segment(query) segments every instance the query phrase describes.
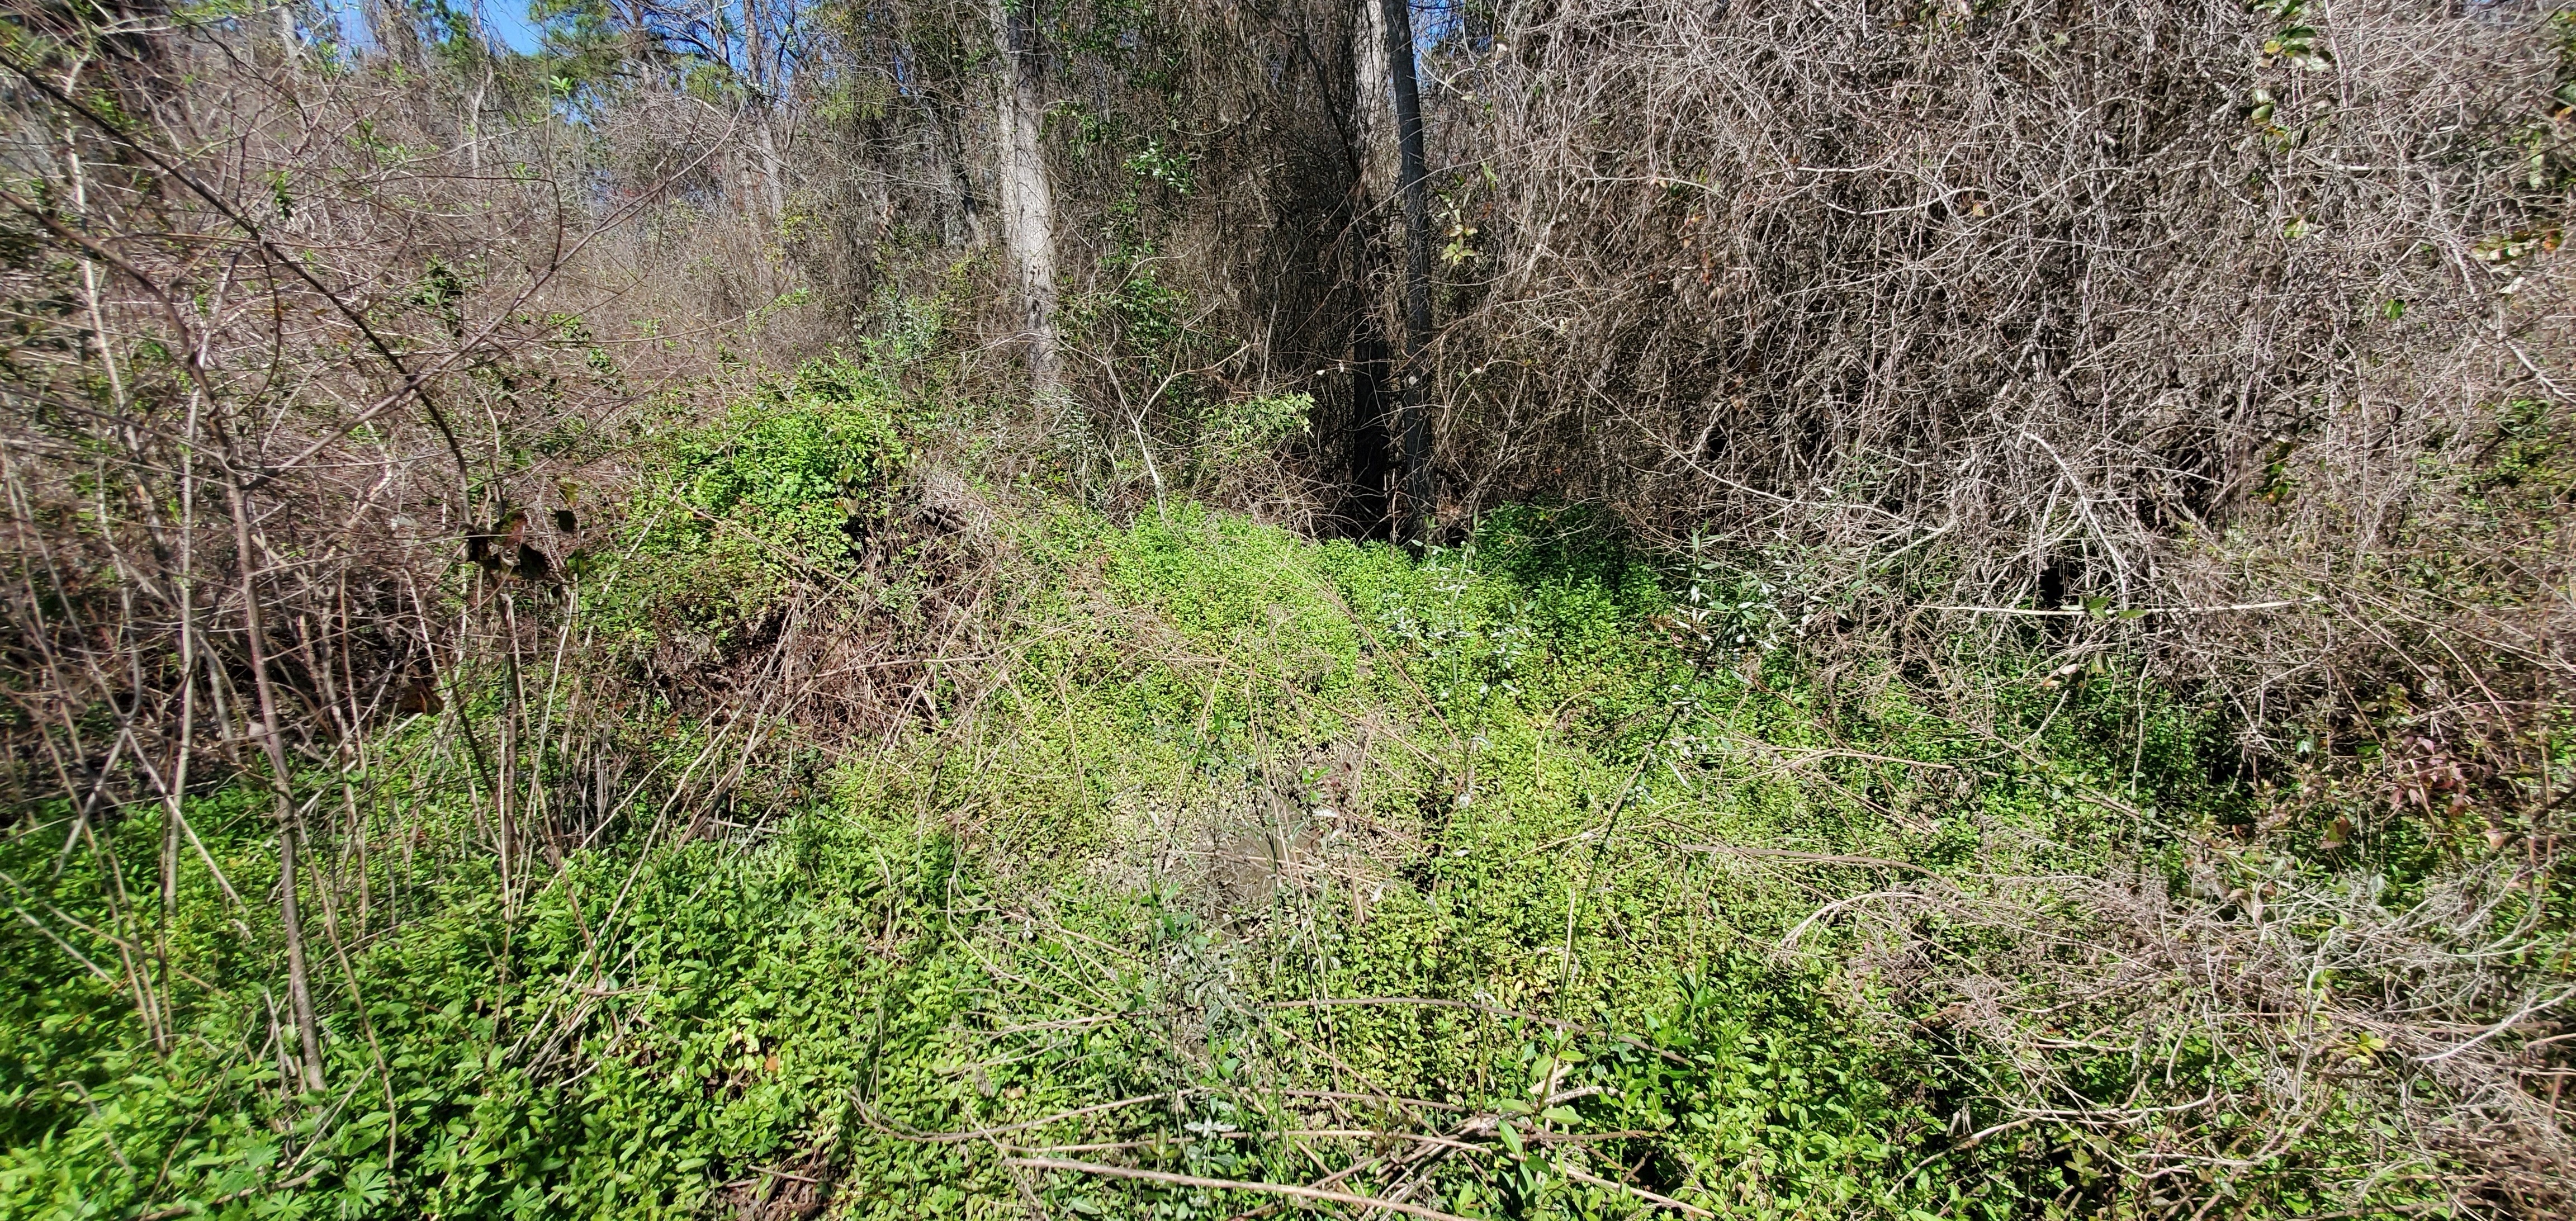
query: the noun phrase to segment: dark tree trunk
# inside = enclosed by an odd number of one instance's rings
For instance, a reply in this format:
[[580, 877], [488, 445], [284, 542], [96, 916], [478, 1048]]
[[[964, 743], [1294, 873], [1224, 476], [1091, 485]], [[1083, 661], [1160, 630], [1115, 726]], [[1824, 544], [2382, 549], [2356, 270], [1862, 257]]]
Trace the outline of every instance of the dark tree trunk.
[[1384, 540], [1396, 535], [1397, 440], [1402, 426], [1400, 402], [1394, 386], [1381, 270], [1388, 265], [1384, 204], [1399, 198], [1398, 156], [1385, 4], [1380, 0], [1357, 0], [1352, 29], [1352, 107], [1348, 123], [1341, 126], [1352, 177], [1341, 257], [1341, 286], [1351, 304], [1344, 366], [1351, 375], [1345, 493], [1339, 509], [1346, 527], [1357, 537]]
[[1397, 387], [1402, 422], [1403, 500], [1400, 538], [1417, 549], [1427, 542], [1435, 493], [1432, 474], [1428, 371], [1422, 360], [1431, 328], [1429, 289], [1429, 223], [1426, 194], [1427, 164], [1408, 0], [1382, 0], [1399, 140], [1399, 188], [1405, 221], [1405, 353]]

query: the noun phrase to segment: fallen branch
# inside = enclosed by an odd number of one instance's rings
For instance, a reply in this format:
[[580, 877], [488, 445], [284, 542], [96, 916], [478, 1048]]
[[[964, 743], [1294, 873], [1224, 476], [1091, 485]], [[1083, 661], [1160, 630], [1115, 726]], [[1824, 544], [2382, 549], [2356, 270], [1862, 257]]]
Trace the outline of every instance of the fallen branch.
[[1627, 1192], [1658, 1206], [1698, 1217], [1715, 1217], [1715, 1213], [1632, 1185], [1613, 1181], [1595, 1176], [1559, 1162], [1557, 1169], [1573, 1180], [1605, 1188]]
[[1005, 1159], [1004, 1165], [1024, 1168], [1058, 1170], [1200, 1188], [1255, 1192], [1352, 1205], [1365, 1208], [1382, 1208], [1435, 1221], [1469, 1221], [1456, 1215], [1418, 1205], [1350, 1193], [1300, 1186], [1250, 1181], [1217, 1179], [1094, 1163], [1045, 1158]]
[[1035, 1119], [965, 1132], [919, 1132], [880, 1120], [865, 1104], [861, 1104], [862, 1116], [871, 1126], [910, 1141], [939, 1144], [971, 1141], [1025, 1130], [1072, 1118], [1171, 1098], [1172, 1094], [1164, 1093], [1129, 1098], [1061, 1112]]
[[2114, 608], [2098, 611], [2080, 607], [2065, 607], [2050, 609], [1932, 604], [1919, 606], [1914, 610], [2038, 617], [2140, 617], [2151, 614], [2188, 615], [2264, 611], [2324, 601], [2320, 596], [2309, 598], [2201, 607], [2181, 606]]
[[1935, 871], [1913, 863], [1867, 856], [1811, 853], [1782, 849], [1773, 849], [1723, 844], [1700, 844], [1680, 843], [1672, 846], [1682, 851], [1729, 854], [1733, 855], [1798, 860], [1812, 863], [1886, 867], [1915, 872], [1928, 877], [1940, 877]]

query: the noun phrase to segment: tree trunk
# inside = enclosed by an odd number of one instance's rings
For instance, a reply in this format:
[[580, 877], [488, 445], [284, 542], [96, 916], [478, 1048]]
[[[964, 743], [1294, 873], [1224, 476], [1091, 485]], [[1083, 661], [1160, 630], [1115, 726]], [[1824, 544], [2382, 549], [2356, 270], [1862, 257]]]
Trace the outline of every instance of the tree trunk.
[[1407, 0], [1382, 0], [1399, 147], [1400, 183], [1405, 225], [1405, 354], [1397, 385], [1403, 415], [1402, 438], [1404, 495], [1402, 541], [1417, 549], [1428, 542], [1435, 493], [1432, 478], [1428, 371], [1423, 362], [1431, 325], [1428, 279], [1429, 231], [1425, 180], [1427, 173], [1424, 133], [1416, 77], [1415, 48]]
[[1372, 234], [1384, 228], [1372, 209], [1396, 198], [1399, 181], [1396, 126], [1386, 10], [1382, 0], [1361, 0], [1358, 6], [1354, 44], [1354, 104], [1351, 133], [1358, 180], [1367, 206]]
[[746, 55], [752, 89], [752, 139], [760, 159], [762, 199], [767, 208], [770, 236], [775, 238], [783, 224], [785, 208], [783, 166], [773, 129], [775, 104], [781, 91], [765, 36], [765, 15], [757, 4], [745, 4]]
[[924, 98], [919, 110], [938, 142], [956, 201], [954, 213], [943, 211], [941, 218], [943, 244], [953, 247], [961, 244], [979, 250], [987, 240], [983, 203], [978, 196], [970, 162], [965, 130], [972, 120], [963, 107], [951, 114], [938, 102]]
[[1359, 0], [1353, 30], [1353, 107], [1348, 134], [1354, 178], [1352, 208], [1354, 241], [1348, 246], [1349, 282], [1360, 286], [1361, 305], [1355, 314], [1350, 342], [1351, 408], [1347, 480], [1350, 491], [1343, 513], [1365, 538], [1386, 538], [1393, 534], [1392, 443], [1399, 424], [1399, 402], [1389, 386], [1388, 316], [1378, 277], [1387, 236], [1386, 215], [1379, 209], [1397, 197], [1398, 164], [1385, 9], [1379, 0]]
[[1005, 72], [1000, 90], [1001, 146], [1000, 188], [1003, 230], [1015, 278], [1018, 329], [1034, 391], [1050, 397], [1059, 389], [1060, 374], [1053, 318], [1057, 298], [1051, 191], [1042, 156], [1040, 137], [1044, 109], [1040, 89], [1042, 64], [1031, 0], [995, 0], [996, 34]]

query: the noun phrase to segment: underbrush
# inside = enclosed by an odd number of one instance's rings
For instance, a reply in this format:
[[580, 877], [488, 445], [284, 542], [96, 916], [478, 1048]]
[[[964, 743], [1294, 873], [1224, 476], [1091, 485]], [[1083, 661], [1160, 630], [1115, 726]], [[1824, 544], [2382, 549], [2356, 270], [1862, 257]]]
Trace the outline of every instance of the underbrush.
[[[689, 780], [791, 725], [670, 733], [664, 711], [631, 725], [679, 780], [635, 787], [512, 877], [463, 770], [491, 698], [391, 727], [376, 769], [298, 779], [359, 830], [333, 861], [318, 916], [328, 1089], [298, 1091], [274, 994], [276, 831], [250, 785], [197, 800], [169, 899], [127, 871], [178, 841], [155, 815], [37, 817], [10, 839], [0, 1070], [0, 1206], [11, 1216], [1237, 1216], [1366, 1195], [1430, 1216], [1639, 1216], [2469, 1215], [2523, 1203], [2460, 1190], [2490, 1134], [2453, 1105], [2500, 1106], [2476, 1027], [2567, 974], [2567, 883], [2473, 853], [2249, 842], [2276, 799], [2231, 775], [2218, 711], [2141, 682], [2117, 655], [2060, 665], [2045, 636], [1978, 666], [1973, 700], [1935, 694], [1866, 659], [1828, 665], [1783, 646], [1785, 616], [1719, 554], [1648, 557], [1587, 511], [1533, 506], [1494, 513], [1468, 545], [1417, 559], [1178, 506], [1130, 526], [1056, 509], [971, 543], [1010, 564], [1009, 620], [981, 629], [974, 665], [924, 669], [911, 728], [782, 748], [719, 792]], [[902, 626], [778, 609], [798, 575], [893, 591], [968, 545], [899, 531], [900, 451], [863, 387], [801, 393], [674, 444], [673, 477], [644, 485], [553, 603], [564, 633], [650, 691], [658, 641], [694, 632], [713, 656], [788, 619]], [[146, 1029], [119, 960], [174, 963], [173, 1029]], [[2420, 954], [2466, 942], [2502, 947], [2481, 993]]]
[[[2564, 391], [2576, 32], [2567, 4], [1617, 4], [1426, 10], [1200, 5], [539, 5], [522, 55], [456, 5], [24, 6], [0, 21], [16, 121], [0, 234], [1, 620], [0, 1218], [854, 1216], [1989, 1217], [2576, 1217], [2576, 873], [2566, 846], [2576, 635], [2576, 406]], [[1311, 538], [1341, 530], [1440, 541], [1422, 553]]]

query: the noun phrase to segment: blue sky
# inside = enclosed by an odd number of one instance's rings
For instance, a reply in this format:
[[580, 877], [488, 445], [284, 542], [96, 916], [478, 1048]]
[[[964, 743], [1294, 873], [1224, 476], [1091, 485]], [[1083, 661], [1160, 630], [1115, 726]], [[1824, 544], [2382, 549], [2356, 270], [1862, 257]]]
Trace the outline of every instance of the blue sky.
[[[527, 0], [471, 0], [466, 6], [475, 11], [484, 29], [504, 45], [521, 52], [534, 51], [538, 44], [538, 31], [527, 15]], [[352, 0], [319, 0], [325, 19], [337, 25], [346, 40], [357, 45], [374, 45], [362, 8]]]
[[[461, 0], [476, 13], [484, 29], [507, 47], [525, 53], [538, 49], [538, 30], [528, 15], [528, 0]], [[1417, 42], [1428, 44], [1438, 41], [1458, 23], [1460, 16], [1458, 0], [1411, 0]], [[369, 46], [374, 41], [367, 30], [361, 7], [355, 0], [317, 0], [325, 16], [339, 26], [346, 41]]]
[[537, 30], [529, 20], [524, 0], [499, 0], [490, 4], [476, 3], [483, 27], [513, 49], [523, 52], [533, 51], [537, 46]]

